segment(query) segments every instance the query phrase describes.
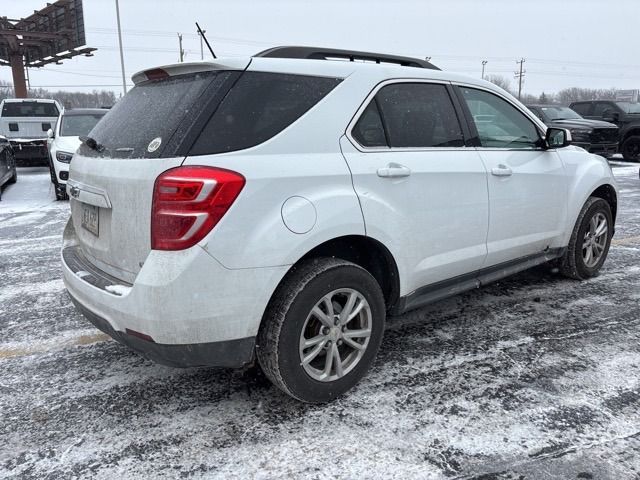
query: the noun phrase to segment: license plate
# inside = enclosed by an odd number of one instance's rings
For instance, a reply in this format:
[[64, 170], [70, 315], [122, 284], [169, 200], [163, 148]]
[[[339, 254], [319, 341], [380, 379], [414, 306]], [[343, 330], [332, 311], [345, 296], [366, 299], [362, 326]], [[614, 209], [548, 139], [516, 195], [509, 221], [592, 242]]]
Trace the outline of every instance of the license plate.
[[96, 236], [99, 236], [99, 208], [95, 206], [87, 204], [82, 204], [82, 219], [81, 226], [88, 231]]

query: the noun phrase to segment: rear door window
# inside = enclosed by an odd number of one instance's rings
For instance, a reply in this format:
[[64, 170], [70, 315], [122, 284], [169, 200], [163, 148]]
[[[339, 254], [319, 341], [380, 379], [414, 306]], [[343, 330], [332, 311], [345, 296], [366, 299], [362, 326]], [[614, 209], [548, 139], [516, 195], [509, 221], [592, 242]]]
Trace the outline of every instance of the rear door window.
[[395, 148], [454, 147], [460, 147], [464, 146], [463, 134], [452, 102], [445, 85], [422, 83], [395, 83], [383, 87], [376, 95], [376, 101], [381, 113], [389, 146]]
[[363, 146], [368, 147], [388, 147], [382, 120], [375, 99], [369, 103], [369, 104], [360, 117], [352, 131], [352, 135], [355, 140]]
[[594, 110], [592, 115], [597, 117], [601, 117], [607, 112], [611, 111], [615, 111], [615, 108], [613, 104], [609, 102], [597, 102], [594, 107]]
[[587, 116], [590, 114], [591, 104], [589, 103], [579, 103], [577, 104], [573, 104], [570, 108], [582, 116]]
[[88, 156], [102, 156], [116, 158], [146, 158], [169, 157], [177, 155], [176, 141], [171, 140], [178, 129], [181, 134], [186, 125], [190, 126], [208, 98], [201, 99], [205, 92], [209, 95], [228, 87], [226, 82], [235, 72], [223, 71], [209, 71], [168, 77], [163, 79], [146, 81], [137, 85], [118, 102], [91, 131], [88, 135], [99, 144], [97, 149], [89, 148], [86, 144], [81, 145], [80, 154]]
[[293, 123], [315, 105], [340, 83], [342, 79], [277, 73], [255, 72], [245, 72], [229, 92], [207, 123], [191, 149], [190, 155], [214, 154], [245, 149], [262, 143], [276, 135]]

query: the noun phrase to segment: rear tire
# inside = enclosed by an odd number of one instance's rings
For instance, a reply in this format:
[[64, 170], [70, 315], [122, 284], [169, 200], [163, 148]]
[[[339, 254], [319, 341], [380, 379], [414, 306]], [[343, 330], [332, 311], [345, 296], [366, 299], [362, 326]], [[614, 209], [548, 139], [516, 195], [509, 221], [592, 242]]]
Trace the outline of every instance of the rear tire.
[[259, 334], [256, 349], [258, 361], [266, 375], [276, 386], [289, 395], [304, 402], [321, 403], [330, 401], [352, 388], [366, 373], [374, 361], [382, 339], [385, 319], [385, 306], [383, 294], [377, 281], [364, 269], [350, 262], [333, 258], [317, 258], [300, 264], [293, 269], [277, 289], [265, 313]]
[[560, 271], [566, 276], [574, 279], [583, 280], [597, 275], [607, 256], [613, 232], [613, 221], [610, 206], [605, 200], [595, 197], [590, 197], [581, 210], [573, 230], [566, 253], [560, 260]]
[[640, 161], [640, 135], [633, 135], [624, 140], [622, 144], [620, 149], [622, 154], [625, 161], [636, 162]]

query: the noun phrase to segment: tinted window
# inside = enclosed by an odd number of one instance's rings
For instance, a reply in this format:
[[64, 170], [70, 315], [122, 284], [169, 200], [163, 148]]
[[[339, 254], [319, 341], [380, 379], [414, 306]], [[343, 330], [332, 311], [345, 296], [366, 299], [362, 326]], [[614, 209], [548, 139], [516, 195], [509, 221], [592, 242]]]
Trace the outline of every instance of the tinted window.
[[616, 104], [623, 112], [632, 114], [636, 114], [640, 113], [640, 103], [620, 102], [616, 102]]
[[115, 105], [91, 131], [91, 137], [104, 148], [99, 152], [82, 144], [80, 154], [91, 156], [105, 156], [121, 158], [144, 158], [176, 155], [174, 151], [163, 151], [174, 132], [193, 110], [197, 110], [201, 106], [198, 101], [205, 89], [210, 91], [221, 88], [231, 72], [203, 72], [193, 74], [174, 76], [164, 79], [148, 81], [138, 84], [119, 101]]
[[376, 101], [374, 99], [367, 107], [352, 130], [352, 135], [357, 142], [366, 147], [373, 147], [388, 146], [386, 141], [384, 129]]
[[544, 116], [542, 112], [536, 107], [528, 107], [530, 111], [538, 117], [541, 121], [545, 122], [547, 121]]
[[23, 102], [12, 102], [3, 104], [2, 115], [4, 117], [57, 117], [59, 113], [58, 109], [54, 103], [32, 102], [27, 101]]
[[245, 72], [221, 103], [204, 128], [191, 150], [190, 155], [211, 154], [245, 149], [259, 144], [273, 137], [294, 122], [316, 104], [339, 83], [340, 79], [287, 74], [256, 72]]
[[588, 115], [590, 110], [591, 104], [587, 103], [581, 103], [577, 104], [572, 104], [571, 109], [583, 116]]
[[61, 122], [60, 132], [60, 136], [86, 136], [104, 115], [102, 114], [84, 114], [80, 115], [63, 115]]
[[616, 111], [616, 108], [611, 103], [607, 102], [597, 102], [594, 107], [593, 116], [601, 117], [604, 113], [608, 111], [612, 112]]
[[485, 91], [468, 88], [460, 88], [471, 113], [482, 146], [492, 148], [521, 148], [525, 149], [534, 148], [539, 144], [540, 137], [537, 129], [533, 122], [526, 117], [522, 112], [505, 100], [495, 95]]
[[464, 145], [462, 131], [453, 106], [445, 86], [425, 83], [404, 83], [387, 85], [380, 90], [376, 97], [384, 122], [391, 147], [459, 147]]

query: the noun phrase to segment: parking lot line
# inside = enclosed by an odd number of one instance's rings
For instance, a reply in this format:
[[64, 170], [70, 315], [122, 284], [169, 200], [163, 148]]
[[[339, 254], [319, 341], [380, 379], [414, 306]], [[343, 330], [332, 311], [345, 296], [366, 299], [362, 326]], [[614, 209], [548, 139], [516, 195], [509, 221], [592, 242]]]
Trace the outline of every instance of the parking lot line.
[[640, 235], [636, 235], [638, 236], [626, 237], [622, 238], [612, 239], [611, 244], [614, 245], [629, 245], [638, 242], [640, 242]]
[[23, 347], [0, 347], [0, 359], [4, 359], [27, 356], [37, 353], [46, 353], [71, 346], [86, 345], [112, 340], [108, 335], [101, 333], [86, 334], [71, 338], [62, 343], [53, 343], [49, 342], [37, 344], [28, 344]]

